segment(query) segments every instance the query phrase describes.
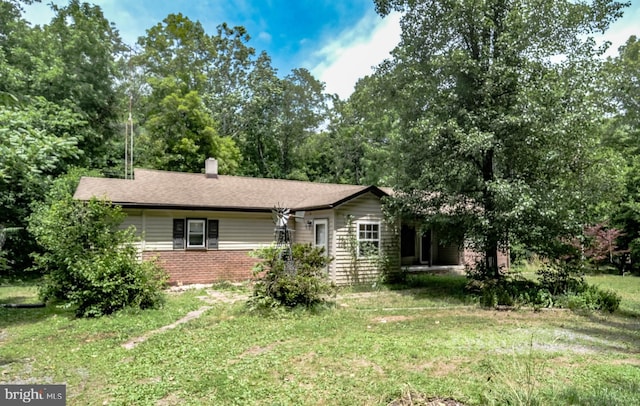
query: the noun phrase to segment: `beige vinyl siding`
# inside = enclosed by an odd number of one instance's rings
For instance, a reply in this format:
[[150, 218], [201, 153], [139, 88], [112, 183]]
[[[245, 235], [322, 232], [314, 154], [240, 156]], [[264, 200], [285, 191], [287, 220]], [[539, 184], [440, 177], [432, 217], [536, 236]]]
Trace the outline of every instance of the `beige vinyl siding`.
[[[344, 242], [348, 240], [349, 236], [347, 226], [347, 216], [352, 214], [354, 230], [357, 236], [357, 223], [363, 221], [377, 223], [380, 225], [380, 252], [383, 254], [388, 241], [396, 238], [391, 229], [385, 224], [381, 209], [381, 203], [379, 198], [372, 194], [368, 193], [342, 205], [335, 211], [335, 231], [334, 235], [335, 253], [334, 267], [335, 267], [334, 281], [338, 284], [346, 284], [355, 282], [354, 277], [351, 273], [352, 263], [352, 259], [348, 249]], [[361, 257], [357, 259], [358, 279], [360, 282], [375, 279], [379, 274], [379, 265], [376, 260]]]
[[138, 260], [141, 260], [142, 258], [141, 254], [144, 249], [143, 231], [144, 227], [144, 223], [142, 214], [142, 210], [123, 210], [126, 216], [118, 228], [123, 229], [127, 229], [131, 226], [135, 227], [135, 234], [138, 239], [134, 244], [135, 248], [136, 246]]
[[[298, 221], [290, 221], [289, 225], [294, 228], [293, 239], [295, 243], [307, 244], [311, 244], [313, 241], [313, 230], [312, 225], [313, 217], [310, 212], [306, 212], [304, 218]], [[308, 222], [311, 222], [311, 225], [307, 225]]]
[[294, 238], [294, 243], [310, 244], [314, 244], [314, 235], [313, 224], [315, 220], [328, 220], [329, 249], [331, 250], [331, 242], [333, 230], [333, 211], [329, 210], [318, 211], [306, 212], [303, 220], [298, 222], [291, 222], [289, 223], [295, 227]]
[[215, 219], [219, 220], [219, 250], [252, 250], [272, 243], [274, 238], [274, 225], [270, 213], [247, 213], [167, 210], [144, 210], [140, 213], [130, 211], [126, 221], [135, 225], [137, 229], [142, 230], [144, 237], [144, 251], [156, 251], [173, 250], [172, 228], [174, 218], [192, 218]]
[[134, 211], [126, 210], [124, 211], [126, 215], [120, 227], [122, 229], [126, 229], [131, 226], [134, 226], [136, 230], [136, 235], [141, 236], [143, 228], [143, 224], [142, 211], [138, 210]]
[[173, 250], [173, 245], [172, 233], [173, 227], [173, 217], [165, 215], [159, 215], [156, 213], [145, 211], [145, 229], [144, 233], [145, 237], [145, 251], [156, 251]]
[[250, 250], [269, 245], [274, 241], [274, 229], [275, 227], [270, 214], [262, 217], [247, 215], [251, 218], [219, 218], [219, 249], [224, 250]]

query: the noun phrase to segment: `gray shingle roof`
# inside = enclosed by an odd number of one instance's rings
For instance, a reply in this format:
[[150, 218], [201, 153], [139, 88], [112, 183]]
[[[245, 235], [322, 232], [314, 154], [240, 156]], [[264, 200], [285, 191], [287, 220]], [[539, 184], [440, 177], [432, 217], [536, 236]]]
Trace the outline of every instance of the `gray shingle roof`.
[[373, 186], [334, 184], [274, 179], [244, 177], [220, 175], [216, 178], [210, 178], [203, 174], [197, 174], [139, 169], [135, 169], [135, 180], [82, 177], [74, 196], [78, 200], [87, 200], [93, 197], [105, 198], [125, 207], [158, 207], [196, 209], [247, 210], [265, 211], [277, 206], [298, 210], [329, 209], [369, 191], [381, 197], [389, 193]]

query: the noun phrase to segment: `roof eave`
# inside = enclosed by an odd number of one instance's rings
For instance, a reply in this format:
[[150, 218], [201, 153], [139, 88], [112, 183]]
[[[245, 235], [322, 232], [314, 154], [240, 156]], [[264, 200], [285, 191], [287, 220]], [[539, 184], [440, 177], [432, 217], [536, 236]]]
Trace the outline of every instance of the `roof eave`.
[[299, 210], [310, 211], [332, 209], [337, 207], [347, 202], [365, 194], [370, 192], [380, 198], [387, 196], [389, 196], [389, 194], [375, 186], [369, 186], [364, 189], [338, 200], [338, 201], [331, 203], [322, 205], [303, 207], [293, 208], [291, 209]]
[[259, 212], [270, 213], [273, 208], [257, 207], [239, 207], [217, 206], [180, 205], [178, 204], [163, 204], [143, 203], [121, 202], [112, 202], [115, 204], [119, 205], [124, 208], [131, 209], [147, 209], [170, 210], [204, 211], [222, 211], [245, 212]]

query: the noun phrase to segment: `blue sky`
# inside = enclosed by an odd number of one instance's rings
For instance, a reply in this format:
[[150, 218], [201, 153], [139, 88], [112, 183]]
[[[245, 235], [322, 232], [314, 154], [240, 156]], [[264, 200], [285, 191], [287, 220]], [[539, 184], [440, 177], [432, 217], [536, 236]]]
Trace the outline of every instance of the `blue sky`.
[[[249, 44], [259, 52], [265, 50], [271, 56], [273, 65], [283, 77], [296, 67], [308, 68], [315, 77], [326, 83], [326, 92], [339, 94], [342, 98], [348, 97], [358, 79], [372, 73], [372, 67], [383, 61], [400, 39], [399, 14], [393, 14], [382, 19], [375, 12], [373, 0], [95, 0], [88, 2], [100, 5], [107, 19], [115, 24], [126, 43], [134, 44], [139, 36], [144, 35], [146, 30], [164, 19], [168, 14], [180, 12], [193, 20], [199, 20], [209, 34], [214, 34], [216, 26], [224, 22], [245, 27], [252, 38]], [[640, 0], [633, 0], [624, 17], [612, 26], [605, 38], [613, 43], [608, 55], [616, 55], [618, 47], [623, 44], [630, 35], [640, 35]], [[43, 0], [43, 3], [27, 7], [26, 19], [35, 24], [47, 23], [52, 15], [47, 4], [52, 2], [59, 5], [67, 4], [67, 0]]]

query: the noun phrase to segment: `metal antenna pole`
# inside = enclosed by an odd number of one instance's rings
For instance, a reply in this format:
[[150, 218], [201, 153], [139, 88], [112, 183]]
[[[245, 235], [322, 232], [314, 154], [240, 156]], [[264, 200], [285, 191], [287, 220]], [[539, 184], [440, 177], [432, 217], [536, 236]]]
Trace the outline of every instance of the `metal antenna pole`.
[[133, 165], [134, 161], [134, 140], [132, 112], [132, 95], [130, 95], [129, 106], [129, 117], [130, 139], [130, 178], [133, 179], [134, 173]]
[[126, 122], [125, 123], [125, 130], [124, 151], [124, 179], [128, 179], [128, 160], [129, 162], [128, 155], [128, 137], [129, 125], [128, 121]]

